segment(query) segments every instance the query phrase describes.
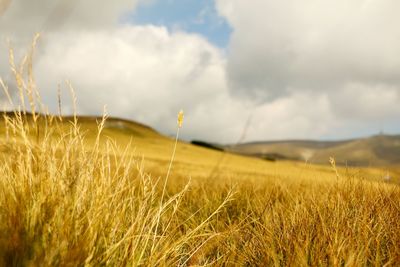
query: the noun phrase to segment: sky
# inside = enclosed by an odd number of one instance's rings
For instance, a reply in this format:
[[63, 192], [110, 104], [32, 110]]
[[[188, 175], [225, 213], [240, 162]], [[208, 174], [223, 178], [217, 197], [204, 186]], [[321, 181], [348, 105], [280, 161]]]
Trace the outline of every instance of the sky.
[[176, 115], [181, 108], [185, 113], [185, 122], [181, 132], [185, 140], [199, 139], [214, 142], [229, 143], [242, 141], [293, 139], [343, 139], [373, 135], [383, 131], [390, 134], [400, 134], [400, 17], [398, 13], [400, 2], [396, 0], [339, 0], [335, 1], [299, 0], [127, 0], [104, 1], [87, 0], [0, 0], [0, 75], [12, 90], [14, 83], [8, 65], [7, 39], [11, 41], [18, 60], [28, 48], [35, 32], [42, 32], [34, 58], [35, 79], [43, 100], [53, 113], [57, 111], [57, 87], [61, 84], [63, 113], [71, 113], [72, 106], [65, 81], [70, 81], [76, 91], [79, 114], [100, 115], [105, 104], [110, 115], [142, 122], [167, 135], [173, 135], [176, 129]]
[[220, 15], [216, 9], [215, 2], [211, 0], [152, 0], [154, 1], [141, 3], [133, 12], [127, 14], [122, 21], [135, 24], [143, 25], [150, 24], [168, 28], [169, 31], [183, 31], [201, 35], [214, 45], [218, 46], [219, 48], [224, 49], [228, 46], [229, 38], [232, 31], [226, 19]]

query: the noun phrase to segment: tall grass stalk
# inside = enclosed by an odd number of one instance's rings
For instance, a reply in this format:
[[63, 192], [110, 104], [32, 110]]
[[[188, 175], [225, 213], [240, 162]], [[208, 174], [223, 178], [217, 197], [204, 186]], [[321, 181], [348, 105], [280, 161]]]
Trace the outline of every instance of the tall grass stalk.
[[[160, 220], [161, 215], [163, 208], [163, 202], [165, 194], [168, 181], [172, 167], [173, 162], [175, 157], [176, 149], [179, 137], [179, 132], [183, 122], [183, 112], [182, 110], [178, 113], [177, 124], [177, 130], [174, 144], [170, 161], [168, 167], [166, 176], [163, 185], [163, 187], [161, 195], [159, 207], [160, 207], [159, 212], [157, 218], [157, 222], [156, 224], [154, 238], [156, 237], [158, 231]], [[151, 251], [152, 251], [156, 248], [153, 246], [157, 243], [153, 241], [153, 245]], [[165, 231], [169, 228], [167, 227]]]
[[[71, 84], [66, 84], [70, 90], [75, 108], [73, 117], [61, 117], [61, 101], [59, 96], [59, 117], [53, 116], [42, 103], [32, 75], [32, 56], [26, 56], [18, 66], [10, 49], [10, 66], [16, 80], [15, 96], [4, 81], [0, 80], [0, 84], [13, 111], [4, 113], [0, 125], [0, 266], [263, 266], [400, 266], [400, 187], [395, 183], [374, 182], [341, 170], [331, 160], [331, 167], [305, 177], [294, 171], [287, 176], [278, 172], [274, 176], [248, 172], [237, 173], [232, 169], [228, 179], [220, 172], [211, 179], [204, 179], [210, 171], [204, 166], [204, 176], [193, 177], [188, 184], [189, 171], [172, 170], [179, 137], [179, 123], [173, 148], [165, 179], [155, 178], [159, 175], [164, 177], [165, 169], [145, 169], [143, 160], [139, 160], [131, 146], [121, 147], [112, 136], [104, 136], [107, 113], [95, 124], [85, 128], [76, 112], [76, 96]], [[223, 165], [229, 168], [229, 156]], [[232, 190], [231, 184], [236, 184], [237, 191]], [[262, 166], [278, 167], [272, 164]], [[211, 152], [204, 151], [205, 157]]]
[[[185, 195], [188, 191], [189, 185], [175, 189], [175, 193], [167, 197], [167, 182], [173, 162], [178, 138], [178, 133], [165, 181], [160, 192], [157, 180], [153, 179], [151, 175], [142, 169], [132, 153], [132, 147], [121, 149], [115, 141], [102, 135], [107, 117], [106, 110], [93, 133], [82, 132], [76, 110], [76, 96], [71, 83], [67, 83], [71, 93], [74, 109], [72, 120], [62, 120], [60, 108], [57, 121], [40, 102], [40, 96], [33, 79], [32, 63], [34, 46], [38, 37], [36, 35], [32, 48], [19, 66], [15, 62], [13, 51], [10, 47], [10, 65], [17, 84], [18, 100], [12, 98], [8, 85], [1, 80], [1, 85], [14, 111], [10, 113], [5, 112], [1, 123], [7, 133], [1, 137], [1, 147], [8, 153], [0, 153], [0, 208], [0, 266], [40, 265], [44, 266], [69, 265], [73, 266], [84, 265], [92, 266], [105, 265], [117, 266], [122, 265], [159, 265], [167, 266], [184, 264], [217, 233], [213, 231], [199, 233], [210, 224], [210, 218], [221, 210], [223, 205], [218, 207], [202, 219], [189, 222], [191, 214], [186, 214], [188, 220], [183, 219], [178, 213]], [[226, 203], [229, 199], [228, 195], [221, 203]], [[26, 106], [26, 98], [29, 103], [29, 113]], [[89, 146], [90, 141], [94, 135], [94, 142]]]

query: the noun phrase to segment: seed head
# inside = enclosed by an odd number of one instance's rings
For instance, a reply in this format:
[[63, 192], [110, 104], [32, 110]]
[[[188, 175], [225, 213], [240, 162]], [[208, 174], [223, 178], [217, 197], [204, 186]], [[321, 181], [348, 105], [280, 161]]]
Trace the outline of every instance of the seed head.
[[183, 123], [184, 115], [183, 110], [179, 110], [181, 111], [178, 113], [177, 123], [179, 128], [181, 128]]
[[336, 165], [335, 159], [332, 157], [331, 158], [330, 156], [329, 161], [332, 167], [335, 167]]

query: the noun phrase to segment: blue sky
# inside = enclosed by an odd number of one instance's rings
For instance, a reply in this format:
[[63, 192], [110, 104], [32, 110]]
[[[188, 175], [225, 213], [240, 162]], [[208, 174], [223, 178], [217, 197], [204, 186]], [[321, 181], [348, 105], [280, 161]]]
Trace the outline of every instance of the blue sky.
[[153, 24], [159, 26], [166, 26], [170, 31], [180, 30], [191, 33], [197, 33], [203, 36], [216, 46], [223, 48], [227, 47], [231, 30], [231, 29], [225, 19], [219, 16], [215, 8], [215, 4], [213, 0], [155, 0], [148, 3], [142, 4], [136, 9], [134, 13], [128, 16], [127, 20], [139, 25], [144, 24]]

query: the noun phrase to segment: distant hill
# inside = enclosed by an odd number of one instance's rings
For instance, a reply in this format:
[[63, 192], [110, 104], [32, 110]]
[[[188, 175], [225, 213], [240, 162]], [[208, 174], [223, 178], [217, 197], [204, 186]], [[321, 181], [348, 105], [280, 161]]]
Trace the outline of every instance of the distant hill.
[[341, 165], [356, 166], [383, 166], [400, 164], [400, 135], [377, 135], [372, 137], [339, 141], [314, 141], [300, 140], [278, 141], [257, 142], [247, 143], [231, 146], [225, 146], [225, 150], [245, 155], [254, 156], [270, 160], [280, 160], [284, 159], [291, 160], [306, 161], [311, 163], [326, 164], [331, 156], [335, 158], [337, 163]]
[[[211, 165], [221, 160], [219, 154], [223, 151], [260, 158], [270, 161], [297, 161], [321, 164], [328, 164], [329, 157], [334, 156], [338, 165], [359, 166], [381, 166], [400, 165], [400, 135], [378, 135], [373, 137], [339, 141], [321, 141], [299, 140], [254, 142], [235, 145], [221, 145], [199, 141], [193, 141], [192, 144], [182, 142], [180, 146], [181, 150], [176, 159], [186, 162], [197, 162], [201, 159]], [[149, 158], [169, 162], [174, 139], [163, 135], [146, 125], [132, 121], [112, 117], [107, 119], [103, 130], [104, 135], [115, 138], [121, 146], [131, 144], [137, 153], [145, 155]], [[93, 141], [97, 131], [97, 122], [101, 122], [101, 117], [85, 116], [78, 116], [81, 131], [86, 133], [87, 142]], [[2, 149], [1, 146], [2, 136], [5, 130], [2, 126], [2, 116], [0, 116], [0, 153]], [[72, 116], [67, 116], [62, 119], [67, 124], [73, 120]], [[7, 112], [3, 114], [13, 117], [13, 112]], [[245, 162], [254, 160], [241, 157]], [[25, 115], [31, 117], [30, 112]], [[230, 155], [236, 158], [238, 156]]]
[[[301, 172], [304, 179], [318, 177], [319, 182], [325, 179], [329, 181], [335, 176], [330, 167], [312, 166], [283, 161], [277, 162], [271, 162], [252, 157], [245, 156], [235, 153], [226, 153], [225, 147], [217, 144], [198, 141], [194, 141], [193, 144], [180, 140], [177, 145], [171, 174], [185, 182], [191, 177], [198, 177], [212, 180], [216, 177], [229, 178], [235, 177], [257, 179], [298, 179], [297, 173]], [[128, 155], [145, 171], [151, 170], [153, 177], [165, 177], [168, 170], [176, 139], [163, 135], [145, 124], [123, 119], [109, 117], [106, 121], [100, 139], [100, 151], [114, 155]], [[77, 116], [77, 125], [82, 136], [86, 148], [90, 151], [98, 136], [98, 125], [103, 118], [94, 116]], [[0, 116], [0, 157], [7, 156], [10, 150], [8, 142], [9, 135], [13, 133], [5, 125], [4, 116]], [[71, 116], [53, 117], [55, 127], [52, 132], [57, 139], [59, 130], [66, 134], [72, 133], [69, 128], [74, 120]], [[52, 127], [43, 119], [44, 115], [40, 115], [37, 122], [39, 126], [37, 131], [30, 131], [31, 136], [36, 140], [45, 136], [42, 134], [36, 135], [48, 127]], [[385, 174], [380, 170], [369, 168], [364, 171], [363, 177], [370, 179], [380, 179]], [[23, 116], [24, 122], [33, 125], [33, 115], [27, 112]], [[400, 175], [396, 169], [391, 173], [396, 181]], [[10, 119], [14, 118], [13, 112], [3, 113]], [[16, 138], [23, 142], [23, 138], [16, 136]], [[113, 140], [108, 144], [106, 140]]]

